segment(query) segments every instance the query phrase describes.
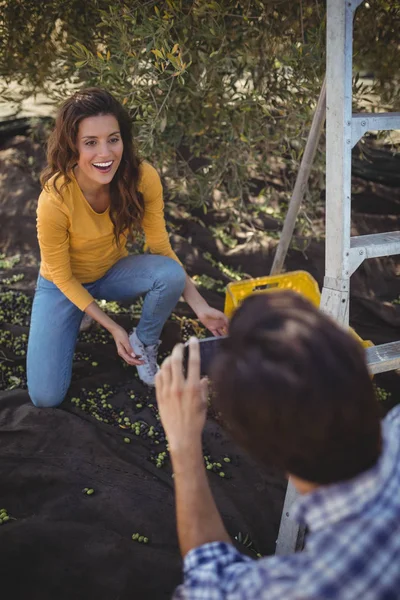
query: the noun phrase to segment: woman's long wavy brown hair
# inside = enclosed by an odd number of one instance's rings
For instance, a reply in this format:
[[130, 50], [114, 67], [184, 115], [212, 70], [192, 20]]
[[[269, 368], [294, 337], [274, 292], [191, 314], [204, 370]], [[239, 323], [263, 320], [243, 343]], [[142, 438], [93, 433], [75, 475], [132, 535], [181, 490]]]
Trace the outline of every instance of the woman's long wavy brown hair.
[[[53, 182], [54, 188], [61, 197], [62, 188], [71, 182], [71, 171], [78, 161], [77, 136], [80, 122], [87, 117], [102, 115], [112, 115], [118, 120], [123, 146], [123, 153], [121, 162], [110, 184], [110, 217], [113, 224], [116, 244], [120, 245], [120, 236], [126, 232], [129, 237], [140, 229], [144, 211], [144, 201], [137, 189], [139, 177], [139, 168], [141, 160], [136, 152], [133, 141], [132, 124], [128, 113], [118, 101], [106, 90], [93, 87], [83, 89], [66, 100], [59, 109], [56, 119], [55, 126], [48, 140], [47, 157], [47, 166], [43, 171], [40, 178], [42, 186], [46, 187], [50, 179], [55, 175]], [[57, 180], [63, 176], [64, 182], [61, 187], [57, 188]]]

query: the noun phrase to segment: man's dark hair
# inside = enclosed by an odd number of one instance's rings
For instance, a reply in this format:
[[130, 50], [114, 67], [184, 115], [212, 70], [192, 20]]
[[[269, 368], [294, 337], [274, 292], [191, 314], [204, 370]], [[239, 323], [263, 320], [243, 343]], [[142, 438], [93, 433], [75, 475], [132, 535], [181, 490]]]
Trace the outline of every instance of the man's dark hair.
[[289, 291], [277, 291], [248, 297], [234, 315], [230, 325], [229, 337], [225, 340], [215, 362], [211, 377], [215, 388], [215, 404], [234, 439], [252, 455], [268, 466], [274, 466], [305, 480], [320, 484], [328, 484], [352, 478], [374, 465], [380, 453], [381, 441], [379, 411], [371, 379], [367, 369], [362, 346], [353, 336], [299, 295]]

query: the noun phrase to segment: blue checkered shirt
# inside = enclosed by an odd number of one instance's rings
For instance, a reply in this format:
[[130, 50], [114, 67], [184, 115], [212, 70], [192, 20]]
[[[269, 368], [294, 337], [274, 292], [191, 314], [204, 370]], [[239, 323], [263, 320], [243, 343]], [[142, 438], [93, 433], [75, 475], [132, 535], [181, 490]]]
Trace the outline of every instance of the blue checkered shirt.
[[174, 600], [320, 600], [329, 599], [352, 600], [400, 600], [400, 405], [391, 411], [383, 422], [383, 451], [377, 464], [370, 470], [347, 482], [322, 487], [299, 498], [292, 510], [292, 517], [309, 528], [306, 547], [303, 552], [285, 556], [272, 556], [255, 561], [239, 553], [232, 545], [220, 542], [206, 544], [190, 551], [184, 559], [184, 583], [175, 591]]

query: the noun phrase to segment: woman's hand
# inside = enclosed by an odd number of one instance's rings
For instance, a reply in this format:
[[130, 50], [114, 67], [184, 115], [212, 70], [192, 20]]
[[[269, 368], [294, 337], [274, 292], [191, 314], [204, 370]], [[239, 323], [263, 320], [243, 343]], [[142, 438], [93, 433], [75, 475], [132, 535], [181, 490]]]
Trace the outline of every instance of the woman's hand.
[[228, 319], [224, 313], [207, 305], [206, 308], [199, 312], [198, 317], [200, 321], [214, 336], [218, 336], [227, 335], [229, 322]]
[[129, 365], [140, 365], [145, 364], [141, 361], [139, 356], [136, 356], [130, 344], [128, 335], [126, 331], [112, 319], [99, 307], [94, 300], [85, 310], [86, 314], [88, 315], [96, 321], [108, 331], [111, 333], [115, 341], [118, 353]]
[[187, 274], [184, 292], [184, 297], [186, 301], [195, 313], [202, 324], [215, 336], [227, 335], [229, 319], [220, 311], [210, 307], [204, 298], [200, 294], [191, 278]]
[[207, 408], [207, 380], [200, 380], [200, 357], [199, 344], [197, 338], [191, 338], [189, 344], [188, 375], [186, 380], [183, 373], [183, 345], [179, 344], [174, 348], [172, 354], [163, 363], [155, 379], [156, 395], [161, 421], [166, 433], [171, 454], [184, 452], [193, 447], [193, 444], [201, 443], [201, 434], [205, 424]]
[[116, 325], [116, 326], [112, 328], [111, 333], [114, 339], [117, 349], [118, 354], [122, 358], [130, 365], [141, 365], [145, 363], [135, 354], [131, 346], [127, 332], [120, 326]]

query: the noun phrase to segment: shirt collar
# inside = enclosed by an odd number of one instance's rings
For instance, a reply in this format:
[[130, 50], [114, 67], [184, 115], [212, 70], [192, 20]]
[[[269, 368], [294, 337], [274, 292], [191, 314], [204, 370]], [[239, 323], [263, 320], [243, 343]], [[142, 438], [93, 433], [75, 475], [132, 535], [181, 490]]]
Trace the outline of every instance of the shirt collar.
[[378, 495], [390, 478], [395, 468], [400, 452], [400, 442], [397, 427], [390, 428], [390, 423], [382, 422], [382, 452], [376, 464], [372, 468], [351, 480], [335, 484], [319, 487], [312, 492], [300, 496], [295, 502], [292, 508], [292, 518], [299, 523], [307, 525], [311, 531], [316, 531], [360, 512]]

